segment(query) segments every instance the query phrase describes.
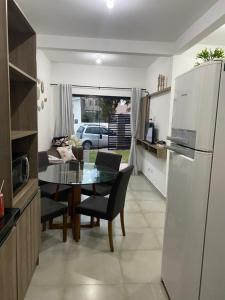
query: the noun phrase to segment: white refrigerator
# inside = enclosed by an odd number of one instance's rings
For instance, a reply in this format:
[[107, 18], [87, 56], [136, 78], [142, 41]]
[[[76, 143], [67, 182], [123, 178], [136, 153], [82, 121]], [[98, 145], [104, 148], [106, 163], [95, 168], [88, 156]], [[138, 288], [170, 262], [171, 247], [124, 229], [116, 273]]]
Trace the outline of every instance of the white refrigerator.
[[166, 288], [171, 300], [220, 300], [225, 299], [225, 233], [225, 176], [225, 67], [223, 61], [214, 61], [195, 68], [176, 79], [173, 115], [171, 136], [167, 138], [172, 142], [168, 147], [170, 153], [168, 183], [168, 196], [164, 238], [162, 266], [162, 280]]

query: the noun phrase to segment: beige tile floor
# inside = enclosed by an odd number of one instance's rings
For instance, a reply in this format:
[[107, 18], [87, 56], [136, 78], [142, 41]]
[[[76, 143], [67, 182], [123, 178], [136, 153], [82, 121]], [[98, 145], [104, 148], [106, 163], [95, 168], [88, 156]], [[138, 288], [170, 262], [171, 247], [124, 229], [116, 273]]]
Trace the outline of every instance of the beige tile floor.
[[107, 222], [101, 221], [101, 228], [87, 229], [81, 231], [81, 239], [78, 244], [73, 241], [69, 231], [67, 243], [62, 243], [61, 231], [57, 230], [53, 230], [42, 233], [42, 241], [40, 257], [40, 263], [35, 272], [25, 300], [73, 300], [77, 299], [82, 300], [168, 300], [160, 279], [162, 248], [163, 231], [165, 211], [165, 201], [149, 182], [142, 176], [131, 177], [128, 189], [125, 210], [125, 223], [127, 235], [124, 238], [121, 233], [119, 218], [114, 221], [114, 239], [115, 253], [109, 252], [109, 248], [107, 236]]

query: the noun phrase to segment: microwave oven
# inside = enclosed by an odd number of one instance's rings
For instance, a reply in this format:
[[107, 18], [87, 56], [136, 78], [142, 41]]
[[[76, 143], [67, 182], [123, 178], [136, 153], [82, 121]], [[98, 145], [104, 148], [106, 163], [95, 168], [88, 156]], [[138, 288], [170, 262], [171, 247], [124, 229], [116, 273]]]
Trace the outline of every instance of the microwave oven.
[[12, 172], [13, 190], [13, 194], [15, 194], [28, 182], [29, 178], [30, 169], [29, 164], [28, 156], [25, 154], [19, 154], [17, 153], [13, 155], [12, 166]]

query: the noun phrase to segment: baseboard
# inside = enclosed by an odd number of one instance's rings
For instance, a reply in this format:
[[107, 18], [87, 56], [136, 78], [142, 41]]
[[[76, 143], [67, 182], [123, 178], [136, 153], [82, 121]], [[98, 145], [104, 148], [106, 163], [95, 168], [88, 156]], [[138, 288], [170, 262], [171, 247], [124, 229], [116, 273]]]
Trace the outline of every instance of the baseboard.
[[143, 171], [138, 171], [139, 174], [143, 175], [148, 182], [152, 185], [153, 185], [154, 189], [159, 193], [160, 193], [160, 194], [164, 199], [166, 202], [167, 196], [162, 193], [149, 179], [149, 177], [148, 179], [146, 175], [141, 172]]

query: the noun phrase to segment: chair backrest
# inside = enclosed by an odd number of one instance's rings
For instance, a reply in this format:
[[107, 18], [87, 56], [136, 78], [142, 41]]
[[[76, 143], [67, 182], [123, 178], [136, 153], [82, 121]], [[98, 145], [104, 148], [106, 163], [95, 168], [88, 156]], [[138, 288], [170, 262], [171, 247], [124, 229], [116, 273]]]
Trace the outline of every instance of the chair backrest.
[[119, 169], [122, 157], [122, 155], [112, 153], [108, 152], [104, 152], [98, 151], [95, 163], [96, 165], [103, 166], [110, 168], [110, 169], [118, 171]]
[[127, 188], [129, 181], [131, 175], [133, 170], [133, 166], [130, 166], [120, 171], [114, 183], [109, 197], [107, 209], [107, 216], [109, 220], [113, 220], [121, 211], [124, 207]]
[[42, 152], [38, 152], [38, 162], [39, 170], [41, 170], [47, 167], [49, 164], [48, 154], [47, 151], [40, 151]]

